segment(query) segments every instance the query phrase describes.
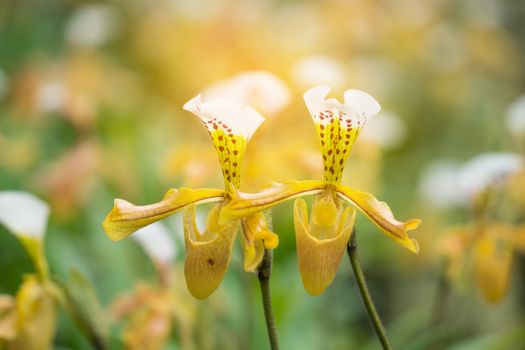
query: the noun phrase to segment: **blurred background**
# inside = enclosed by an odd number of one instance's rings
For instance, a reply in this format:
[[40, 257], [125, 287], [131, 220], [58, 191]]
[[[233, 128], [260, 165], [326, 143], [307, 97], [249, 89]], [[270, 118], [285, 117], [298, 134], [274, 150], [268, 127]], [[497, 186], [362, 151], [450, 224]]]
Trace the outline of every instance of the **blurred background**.
[[[518, 247], [510, 268], [508, 290], [496, 303], [486, 301], [473, 273], [467, 249], [458, 249], [457, 240], [442, 242], [449, 229], [476, 222], [476, 204], [457, 187], [453, 178], [470, 159], [486, 152], [507, 152], [522, 158], [525, 103], [519, 96], [525, 93], [525, 3], [518, 0], [375, 0], [277, 1], [131, 0], [127, 1], [1, 0], [0, 5], [0, 190], [27, 190], [51, 204], [51, 215], [45, 239], [45, 251], [53, 277], [68, 284], [76, 270], [92, 285], [106, 321], [110, 349], [133, 348], [126, 331], [133, 322], [118, 314], [118, 300], [133, 293], [146, 295], [158, 286], [157, 268], [140, 244], [130, 238], [114, 244], [105, 236], [101, 224], [117, 197], [139, 204], [156, 203], [170, 187], [222, 187], [222, 177], [212, 142], [198, 119], [181, 109], [184, 103], [199, 93], [228, 83], [244, 71], [267, 71], [286, 86], [282, 92], [270, 86], [270, 97], [257, 90], [254, 105], [267, 119], [250, 142], [243, 164], [243, 191], [258, 191], [274, 180], [322, 178], [322, 165], [315, 129], [301, 97], [305, 90], [321, 83], [332, 86], [332, 96], [340, 98], [346, 88], [357, 88], [374, 95], [384, 109], [355, 144], [346, 167], [344, 184], [371, 192], [389, 204], [398, 219], [423, 218], [423, 225], [411, 235], [420, 242], [421, 252], [416, 257], [386, 238], [361, 215], [358, 220], [360, 254], [369, 285], [395, 349], [525, 349], [525, 262]], [[303, 290], [297, 266], [291, 201], [274, 209], [274, 229], [280, 236], [271, 283], [278, 330], [283, 349], [375, 349], [379, 346], [371, 330], [345, 256], [333, 285], [320, 297], [311, 297]], [[172, 297], [159, 303], [173, 311], [170, 335], [162, 349], [267, 349], [267, 338], [256, 276], [243, 272], [241, 248], [237, 245], [231, 265], [221, 288], [206, 301], [197, 301], [188, 294], [181, 273], [184, 257], [181, 215], [174, 215], [161, 223], [175, 244]], [[15, 295], [25, 274], [33, 272], [29, 257], [15, 237], [0, 226], [0, 294]], [[516, 198], [497, 201], [487, 216], [506, 225], [519, 225], [524, 219], [523, 180], [504, 185]], [[92, 349], [92, 345], [73, 319], [60, 309], [54, 349]], [[462, 261], [462, 273], [451, 278], [446, 270], [452, 255]], [[135, 304], [147, 303], [147, 296]]]

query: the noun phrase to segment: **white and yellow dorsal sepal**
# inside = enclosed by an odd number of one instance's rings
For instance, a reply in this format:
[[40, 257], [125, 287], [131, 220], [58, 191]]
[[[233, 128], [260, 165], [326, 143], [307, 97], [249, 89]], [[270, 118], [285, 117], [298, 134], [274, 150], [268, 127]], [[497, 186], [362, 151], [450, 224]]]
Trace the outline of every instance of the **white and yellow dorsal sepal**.
[[320, 86], [309, 89], [304, 95], [304, 100], [315, 124], [320, 142], [323, 159], [325, 180], [329, 182], [340, 182], [344, 165], [350, 150], [367, 120], [377, 114], [380, 110], [380, 105], [373, 97], [362, 91], [358, 90], [346, 90], [344, 93], [344, 103], [341, 103], [335, 99], [325, 99], [331, 88], [327, 86]]
[[186, 103], [183, 108], [199, 117], [207, 128], [217, 150], [226, 186], [230, 183], [237, 187], [240, 185], [240, 164], [246, 148], [247, 143], [256, 130], [265, 119], [254, 108], [239, 100], [226, 98], [215, 98], [204, 101], [202, 101], [200, 94]]

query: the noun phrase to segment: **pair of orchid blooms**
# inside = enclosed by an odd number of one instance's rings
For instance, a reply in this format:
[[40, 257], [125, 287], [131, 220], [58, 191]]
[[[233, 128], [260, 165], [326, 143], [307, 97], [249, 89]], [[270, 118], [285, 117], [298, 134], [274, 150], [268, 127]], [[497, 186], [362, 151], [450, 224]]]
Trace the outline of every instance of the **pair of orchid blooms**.
[[[330, 285], [333, 280], [354, 228], [356, 207], [390, 238], [416, 254], [419, 248], [416, 241], [408, 236], [407, 231], [415, 229], [420, 223], [420, 219], [413, 219], [403, 222], [396, 220], [387, 204], [378, 200], [371, 194], [347, 187], [341, 183], [342, 171], [351, 148], [367, 120], [380, 112], [380, 105], [373, 97], [359, 90], [348, 90], [344, 92], [344, 103], [326, 98], [330, 90], [329, 86], [320, 86], [309, 89], [304, 95], [305, 102], [314, 122], [320, 142], [324, 167], [324, 180], [289, 181], [275, 184], [271, 187], [258, 193], [252, 194], [240, 192], [240, 166], [248, 141], [264, 119], [255, 109], [245, 103], [235, 99], [213, 98], [203, 102], [200, 95], [187, 102], [183, 108], [199, 117], [206, 127], [217, 150], [225, 184], [225, 189], [170, 189], [159, 203], [138, 206], [121, 199], [116, 199], [113, 208], [104, 221], [103, 226], [109, 238], [117, 242], [141, 228], [184, 209], [184, 232], [186, 253], [185, 272], [187, 286], [193, 296], [200, 299], [206, 298], [218, 288], [228, 267], [235, 239], [240, 230], [244, 255], [244, 270], [256, 271], [263, 258], [265, 249], [275, 249], [279, 243], [278, 235], [271, 231], [266, 218], [267, 210], [287, 200], [307, 195], [315, 195], [311, 208], [311, 216], [309, 220], [306, 202], [300, 198], [294, 201], [294, 219], [299, 268], [305, 289], [312, 295], [319, 295]], [[200, 232], [196, 225], [195, 206], [207, 202], [217, 203], [209, 212], [204, 232]]]

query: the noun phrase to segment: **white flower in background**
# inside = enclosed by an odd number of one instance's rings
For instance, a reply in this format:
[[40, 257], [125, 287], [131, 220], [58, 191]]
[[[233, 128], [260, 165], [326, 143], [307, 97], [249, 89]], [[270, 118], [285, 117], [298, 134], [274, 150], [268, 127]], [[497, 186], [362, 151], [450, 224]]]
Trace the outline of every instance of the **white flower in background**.
[[362, 130], [361, 139], [377, 145], [384, 150], [391, 150], [397, 148], [405, 141], [407, 134], [407, 130], [403, 121], [396, 115], [390, 112], [382, 111], [368, 122], [367, 127]]
[[507, 111], [506, 118], [506, 125], [510, 133], [516, 135], [521, 136], [525, 135], [525, 95], [522, 95], [515, 100], [509, 107]]
[[108, 5], [96, 4], [98, 5], [87, 5], [80, 7], [73, 13], [66, 26], [66, 39], [71, 45], [86, 47], [95, 47], [103, 44], [109, 41], [116, 35], [118, 24], [118, 18], [116, 10], [112, 7]]
[[173, 240], [168, 231], [163, 224], [157, 222], [136, 231], [132, 236], [141, 246], [149, 257], [153, 260], [165, 264], [170, 264], [174, 259], [176, 255], [176, 248]]
[[33, 195], [26, 192], [18, 191], [0, 191], [0, 224], [4, 226], [9, 230], [18, 236], [28, 237], [41, 240], [44, 236], [50, 211], [49, 205]]
[[426, 167], [422, 173], [419, 183], [419, 191], [425, 200], [437, 207], [443, 208], [453, 206], [467, 204], [467, 199], [462, 191], [458, 182], [458, 175], [461, 170], [461, 166], [456, 162], [449, 160], [442, 160], [433, 162]]
[[9, 84], [9, 81], [7, 76], [1, 68], [0, 71], [0, 99], [5, 96], [5, 95], [7, 92]]
[[470, 198], [472, 198], [486, 190], [490, 187], [499, 185], [510, 175], [519, 171], [523, 166], [523, 162], [520, 156], [512, 153], [496, 152], [481, 154], [473, 158], [462, 167], [458, 180], [459, 185], [463, 193]]
[[39, 87], [37, 97], [37, 105], [39, 109], [44, 112], [55, 112], [60, 110], [64, 105], [66, 97], [66, 89], [62, 83], [58, 81], [50, 81], [44, 83]]
[[290, 103], [291, 94], [285, 83], [277, 76], [269, 72], [260, 70], [261, 71], [250, 71], [241, 73], [229, 79], [221, 81], [211, 85], [203, 91], [203, 96], [207, 98], [217, 98], [215, 97], [238, 99], [252, 106], [257, 109], [263, 114], [267, 116], [272, 116], [277, 114]]
[[295, 63], [292, 68], [291, 75], [294, 82], [302, 88], [308, 88], [320, 85], [330, 85], [336, 89], [342, 87], [345, 83], [346, 72], [341, 63], [332, 57], [318, 55], [320, 56], [311, 56], [303, 59]]

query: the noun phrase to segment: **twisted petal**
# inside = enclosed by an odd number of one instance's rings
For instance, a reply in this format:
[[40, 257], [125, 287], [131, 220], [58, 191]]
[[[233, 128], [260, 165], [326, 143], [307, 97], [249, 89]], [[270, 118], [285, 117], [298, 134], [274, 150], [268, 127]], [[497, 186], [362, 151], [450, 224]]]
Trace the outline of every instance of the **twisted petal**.
[[173, 214], [188, 205], [193, 203], [197, 204], [207, 202], [219, 201], [223, 200], [225, 192], [223, 190], [211, 189], [200, 189], [196, 190], [181, 188], [180, 190], [174, 189], [169, 190], [161, 201], [157, 203], [148, 205], [138, 206], [121, 199], [116, 199], [113, 208], [106, 218], [103, 223], [103, 227], [107, 235], [111, 240], [116, 241], [123, 239], [139, 229]]
[[306, 180], [302, 181], [290, 181], [283, 183], [277, 183], [272, 187], [255, 194], [238, 192], [234, 193], [231, 201], [222, 208], [220, 216], [220, 222], [223, 223], [230, 220], [248, 216], [257, 212], [268, 209], [285, 201], [296, 197], [314, 194], [318, 193], [324, 190], [327, 185], [325, 181]]
[[335, 190], [340, 197], [348, 201], [357, 207], [362, 212], [379, 228], [389, 237], [414, 253], [418, 253], [419, 249], [417, 241], [409, 237], [406, 232], [417, 228], [422, 221], [419, 219], [411, 219], [405, 222], [401, 222], [395, 219], [390, 209], [387, 204], [376, 199], [373, 195], [350, 188], [341, 184], [333, 184]]
[[195, 218], [195, 206], [191, 205], [185, 208], [184, 217], [184, 229], [186, 253], [185, 268], [184, 270], [188, 289], [193, 296], [198, 299], [205, 299], [217, 289], [222, 281], [229, 264], [234, 241], [239, 227], [239, 220], [232, 221], [223, 226], [218, 223], [219, 207], [214, 207], [210, 212], [206, 229], [203, 233], [200, 233], [196, 225]]
[[332, 283], [349, 239], [353, 230], [355, 219], [355, 209], [352, 207], [348, 207], [340, 214], [334, 236], [324, 239], [319, 239], [320, 233], [314, 231], [321, 228], [315, 224], [308, 226], [308, 213], [306, 202], [301, 199], [296, 199], [294, 207], [294, 220], [299, 268], [303, 284], [308, 293], [312, 295], [319, 295], [323, 293], [328, 286]]
[[254, 272], [260, 264], [264, 254], [264, 249], [275, 249], [278, 245], [279, 239], [277, 235], [269, 230], [268, 224], [264, 213], [259, 212], [241, 219], [242, 227], [242, 233], [241, 237], [244, 255], [244, 269], [248, 272]]
[[474, 265], [476, 281], [485, 299], [491, 303], [496, 303], [502, 299], [507, 292], [513, 257], [513, 252], [511, 246], [488, 231], [487, 234], [483, 235], [476, 243], [474, 250]]

